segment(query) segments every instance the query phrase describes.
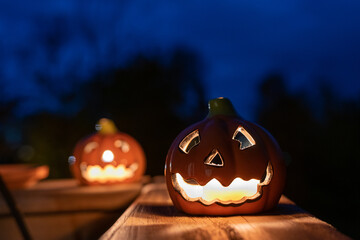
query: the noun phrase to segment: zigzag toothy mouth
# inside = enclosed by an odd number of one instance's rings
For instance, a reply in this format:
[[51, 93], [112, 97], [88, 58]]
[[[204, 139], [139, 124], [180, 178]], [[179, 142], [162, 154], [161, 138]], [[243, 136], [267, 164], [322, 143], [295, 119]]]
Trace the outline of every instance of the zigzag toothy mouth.
[[133, 163], [128, 167], [124, 166], [126, 165], [120, 164], [116, 166], [110, 165], [106, 165], [103, 169], [101, 166], [97, 165], [88, 165], [84, 162], [80, 164], [81, 174], [86, 180], [92, 182], [96, 181], [102, 183], [110, 181], [122, 181], [133, 176], [135, 172], [138, 168], [138, 163]]
[[180, 173], [172, 174], [172, 183], [176, 191], [178, 191], [185, 200], [193, 202], [198, 201], [206, 205], [210, 205], [214, 203], [219, 203], [227, 205], [230, 204], [239, 204], [243, 203], [248, 200], [254, 200], [258, 198], [262, 195], [262, 187], [268, 185], [272, 179], [273, 171], [272, 166], [269, 161], [266, 170], [266, 175], [263, 180], [251, 179], [247, 181], [239, 177], [237, 177], [233, 180], [229, 186], [223, 186], [217, 179], [213, 178], [203, 186], [199, 184], [194, 179], [188, 180], [184, 180]]

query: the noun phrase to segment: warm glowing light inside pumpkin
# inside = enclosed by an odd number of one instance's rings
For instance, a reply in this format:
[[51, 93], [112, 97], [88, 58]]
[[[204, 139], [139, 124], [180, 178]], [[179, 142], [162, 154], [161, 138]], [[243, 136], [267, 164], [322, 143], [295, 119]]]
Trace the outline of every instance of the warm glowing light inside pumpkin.
[[97, 165], [93, 165], [85, 166], [82, 172], [83, 177], [89, 181], [99, 181], [97, 182], [103, 183], [109, 181], [120, 181], [129, 178], [133, 176], [138, 167], [138, 163], [134, 163], [128, 167], [122, 164], [118, 165], [119, 166], [108, 165], [103, 168]]
[[217, 179], [213, 178], [207, 183], [203, 186], [199, 184], [194, 180], [188, 181], [184, 180], [180, 173], [176, 173], [172, 175], [172, 181], [175, 188], [186, 200], [191, 201], [199, 201], [206, 205], [214, 204], [212, 203], [217, 202], [224, 204], [230, 204], [234, 203], [238, 204], [244, 202], [248, 199], [252, 200], [258, 198], [261, 194], [261, 187], [270, 183], [273, 173], [271, 164], [268, 164], [266, 171], [266, 176], [263, 181], [255, 179], [251, 179], [247, 181], [237, 177], [233, 180], [229, 186], [223, 186]]
[[229, 186], [225, 187], [216, 179], [210, 180], [207, 184], [203, 186], [195, 184], [190, 184], [185, 181], [179, 173], [176, 173], [176, 178], [177, 182], [189, 198], [194, 199], [201, 199], [207, 202], [213, 202], [214, 200], [225, 201], [234, 201], [239, 200], [245, 197], [254, 196], [257, 192], [257, 186], [260, 182], [260, 180], [252, 179], [248, 181], [243, 180], [240, 178], [235, 178]]
[[114, 154], [111, 152], [113, 151], [107, 150], [103, 152], [102, 157], [102, 161], [104, 162], [108, 162], [106, 163], [112, 162], [114, 158]]

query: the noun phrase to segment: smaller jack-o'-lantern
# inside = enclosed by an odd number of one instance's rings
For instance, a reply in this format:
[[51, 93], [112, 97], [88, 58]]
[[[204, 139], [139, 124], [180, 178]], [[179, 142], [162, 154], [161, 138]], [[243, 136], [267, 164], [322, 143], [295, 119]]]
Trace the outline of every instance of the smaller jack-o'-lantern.
[[139, 143], [132, 137], [127, 134], [120, 132], [118, 132], [112, 120], [102, 118], [96, 126], [98, 132], [91, 135], [78, 142], [74, 151], [74, 155], [69, 157], [69, 162], [73, 175], [83, 184], [89, 185], [112, 184], [132, 182], [140, 180], [145, 171], [146, 161], [144, 153]]
[[166, 181], [169, 194], [175, 206], [186, 213], [200, 215], [226, 215], [255, 213], [272, 209], [278, 202], [285, 184], [285, 166], [280, 148], [276, 142], [266, 130], [255, 124], [240, 118], [236, 113], [230, 101], [224, 98], [219, 98], [209, 101], [209, 114], [203, 121], [193, 124], [178, 135], [171, 146], [166, 157], [165, 172]]

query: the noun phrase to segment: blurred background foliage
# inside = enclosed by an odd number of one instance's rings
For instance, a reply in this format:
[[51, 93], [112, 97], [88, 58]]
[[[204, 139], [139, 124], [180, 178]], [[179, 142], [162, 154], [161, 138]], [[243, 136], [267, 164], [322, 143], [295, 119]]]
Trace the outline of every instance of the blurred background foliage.
[[[17, 118], [14, 112], [18, 101], [2, 102], [0, 114], [0, 137], [1, 163], [25, 163], [46, 164], [50, 166], [50, 178], [59, 178], [70, 177], [67, 160], [78, 140], [93, 132], [95, 124], [100, 117], [108, 117], [114, 120], [120, 130], [134, 136], [143, 146], [148, 160], [147, 175], [162, 175], [166, 153], [172, 141], [180, 131], [189, 125], [204, 118], [207, 112], [207, 101], [200, 72], [201, 62], [191, 50], [184, 48], [177, 48], [167, 57], [167, 61], [154, 57], [136, 56], [123, 67], [112, 69], [98, 73], [87, 81], [80, 82], [71, 87], [72, 91], [60, 96], [61, 112], [38, 112], [22, 118]], [[322, 85], [314, 86], [317, 94], [316, 99], [303, 92], [289, 92], [285, 79], [279, 74], [269, 74], [262, 81], [258, 89], [257, 122], [271, 132], [278, 141], [283, 150], [291, 159], [288, 169], [288, 176], [285, 194], [302, 207], [324, 220], [328, 221], [345, 233], [355, 237], [359, 236], [359, 231], [354, 224], [359, 222], [354, 210], [358, 210], [359, 194], [358, 181], [360, 134], [360, 100], [344, 100], [337, 98], [330, 87], [324, 81]], [[56, 90], [43, 83], [48, 92], [56, 94]]]
[[[141, 143], [148, 159], [147, 173], [153, 175], [162, 174], [165, 156], [172, 139], [187, 125], [205, 116], [206, 112], [206, 104], [200, 78], [197, 74], [198, 62], [193, 54], [187, 50], [175, 50], [170, 59], [166, 64], [157, 59], [150, 59], [143, 56], [137, 56], [124, 67], [100, 73], [89, 80], [73, 87], [73, 91], [61, 97], [63, 111], [55, 113], [43, 112], [31, 115], [19, 121], [17, 127], [21, 132], [22, 140], [12, 145], [7, 146], [8, 155], [2, 155], [2, 162], [33, 162], [39, 164], [46, 164], [50, 166], [50, 178], [71, 177], [67, 165], [67, 157], [71, 154], [76, 142], [80, 139], [94, 132], [95, 123], [102, 117], [107, 117], [113, 119], [120, 130], [133, 136]], [[14, 135], [12, 131], [7, 135]]]
[[288, 90], [284, 80], [281, 75], [274, 74], [265, 78], [259, 89], [258, 123], [270, 131], [279, 143], [283, 151], [289, 154], [291, 161], [288, 167], [287, 183], [285, 193], [288, 197], [313, 214], [334, 225], [346, 233], [359, 237], [359, 230], [354, 228], [359, 222], [356, 213], [359, 209], [357, 203], [360, 199], [358, 186], [360, 182], [358, 176], [360, 153], [360, 100], [346, 101], [335, 97], [333, 90], [325, 83], [318, 85], [316, 102], [304, 93], [291, 94]]

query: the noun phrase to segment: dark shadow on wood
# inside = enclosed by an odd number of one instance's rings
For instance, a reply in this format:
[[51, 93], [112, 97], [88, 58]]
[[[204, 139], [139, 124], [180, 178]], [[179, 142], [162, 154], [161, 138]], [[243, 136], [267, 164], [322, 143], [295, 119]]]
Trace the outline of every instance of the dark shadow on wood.
[[182, 216], [188, 216], [188, 215], [178, 210], [172, 205], [156, 205], [142, 204], [138, 204], [137, 206], [138, 210], [137, 211], [147, 214], [157, 215], [162, 216], [166, 216], [170, 217], [175, 216], [181, 217]]
[[[137, 206], [138, 210], [137, 211], [148, 214], [155, 215], [172, 217], [191, 216], [195, 216], [193, 215], [189, 215], [176, 209], [173, 205], [160, 205], [142, 204], [138, 204]], [[261, 216], [265, 215], [265, 216], [288, 215], [293, 215], [301, 213], [307, 213], [306, 211], [292, 204], [279, 204], [276, 208], [270, 211], [265, 212], [258, 214], [246, 214], [246, 216]], [[203, 217], [203, 215], [198, 215], [198, 217]], [[208, 217], [217, 217], [215, 216], [205, 216]], [[220, 216], [223, 217], [227, 217], [225, 216]]]

